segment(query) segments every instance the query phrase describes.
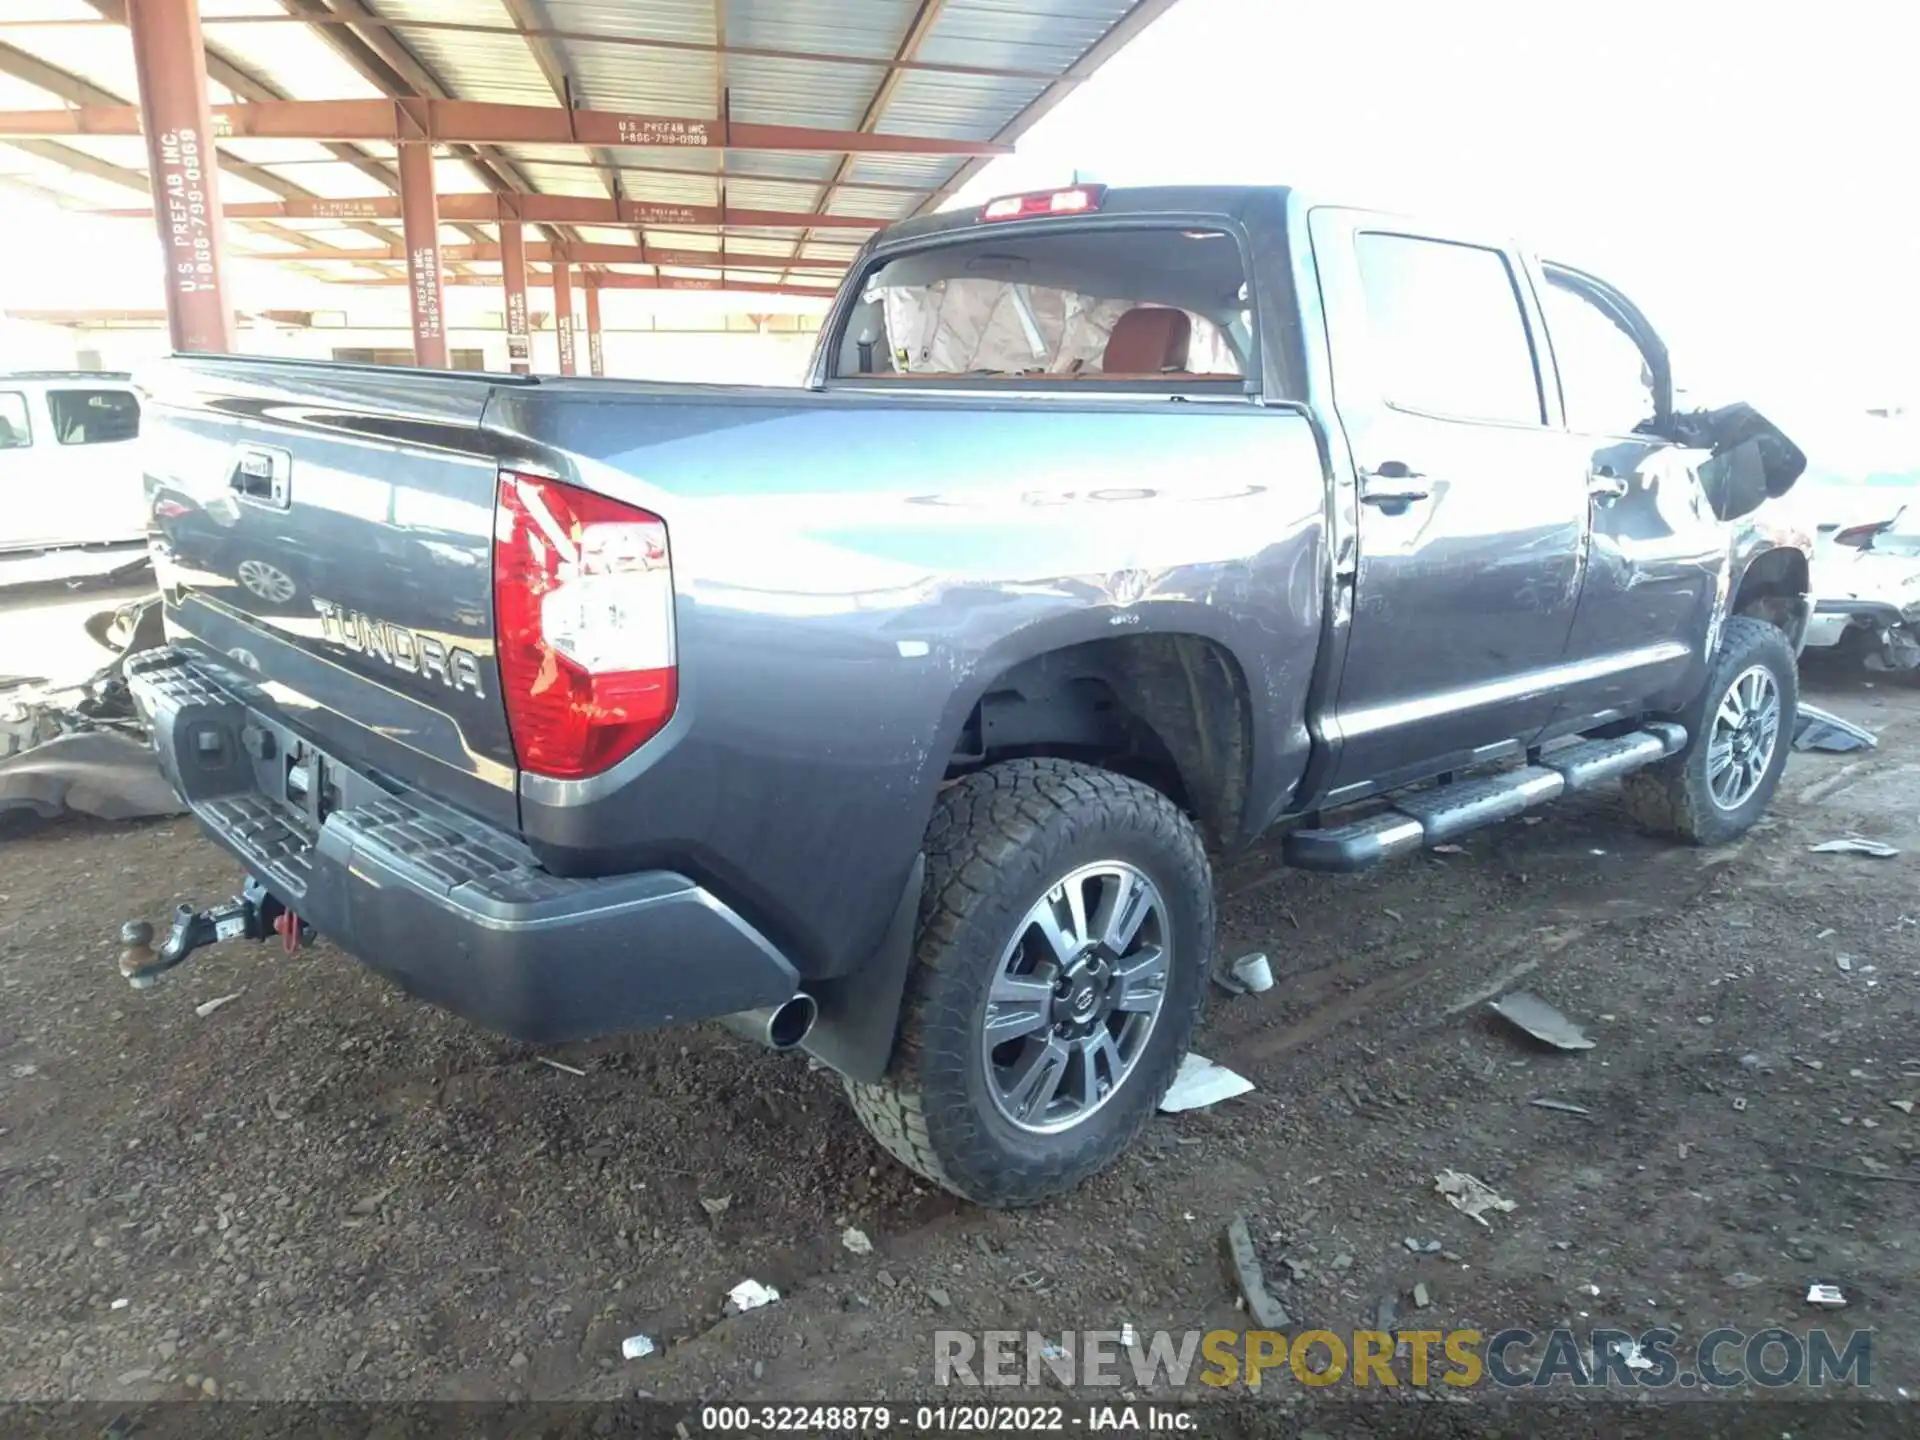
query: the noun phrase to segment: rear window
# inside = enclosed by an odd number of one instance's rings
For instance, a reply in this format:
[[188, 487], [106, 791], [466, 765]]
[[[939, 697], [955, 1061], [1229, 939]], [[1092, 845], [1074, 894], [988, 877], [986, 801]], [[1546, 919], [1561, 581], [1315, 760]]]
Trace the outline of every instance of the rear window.
[[88, 445], [132, 440], [138, 436], [140, 414], [138, 401], [131, 392], [123, 390], [58, 389], [45, 392], [49, 414], [56, 440], [62, 445]]
[[1250, 299], [1239, 245], [1223, 230], [1167, 228], [1098, 228], [1030, 235], [990, 231], [891, 258], [868, 271], [835, 350], [835, 377], [853, 379], [960, 379], [1007, 382], [1173, 382], [1241, 386], [1254, 374]]

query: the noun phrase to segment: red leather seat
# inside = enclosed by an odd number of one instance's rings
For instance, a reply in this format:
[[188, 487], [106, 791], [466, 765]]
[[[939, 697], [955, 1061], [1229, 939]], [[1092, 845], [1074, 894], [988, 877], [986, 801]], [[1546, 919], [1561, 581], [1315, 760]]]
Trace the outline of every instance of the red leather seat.
[[1108, 374], [1155, 374], [1187, 371], [1192, 326], [1188, 315], [1181, 310], [1158, 307], [1137, 307], [1124, 313], [1114, 325], [1103, 354], [1102, 372]]

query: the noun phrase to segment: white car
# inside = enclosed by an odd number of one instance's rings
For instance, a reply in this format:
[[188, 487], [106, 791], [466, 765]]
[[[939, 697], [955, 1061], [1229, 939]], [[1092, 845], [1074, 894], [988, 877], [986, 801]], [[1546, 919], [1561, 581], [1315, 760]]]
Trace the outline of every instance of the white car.
[[1806, 635], [1806, 649], [1855, 656], [1871, 670], [1906, 672], [1920, 669], [1920, 486], [1906, 505], [1889, 498], [1883, 519], [1821, 522], [1816, 531], [1816, 546], [1811, 575], [1814, 609]]
[[127, 374], [92, 372], [0, 372], [0, 557], [63, 547], [145, 545], [148, 515], [137, 443], [141, 407]]

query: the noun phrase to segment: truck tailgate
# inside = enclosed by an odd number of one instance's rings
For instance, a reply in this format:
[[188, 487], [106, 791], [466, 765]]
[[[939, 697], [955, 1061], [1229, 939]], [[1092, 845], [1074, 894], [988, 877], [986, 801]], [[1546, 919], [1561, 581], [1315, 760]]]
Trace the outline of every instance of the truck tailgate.
[[175, 357], [140, 375], [147, 400], [145, 463], [156, 563], [172, 639], [239, 672], [279, 715], [339, 760], [433, 792], [499, 824], [516, 827], [515, 762], [498, 680], [493, 639], [491, 554], [498, 461], [485, 452], [478, 425], [493, 386], [503, 379], [229, 358]]

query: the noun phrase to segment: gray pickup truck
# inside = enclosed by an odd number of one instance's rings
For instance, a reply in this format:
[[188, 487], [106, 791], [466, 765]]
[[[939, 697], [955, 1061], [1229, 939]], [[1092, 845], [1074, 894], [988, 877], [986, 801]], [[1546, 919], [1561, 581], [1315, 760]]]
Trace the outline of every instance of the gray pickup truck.
[[236, 357], [173, 357], [143, 374], [153, 541], [171, 643], [127, 667], [169, 778], [251, 878], [235, 900], [128, 930], [123, 972], [142, 985], [214, 939], [326, 936], [411, 992], [505, 1035], [554, 1042], [717, 1018], [773, 1047], [800, 1046], [840, 1073], [862, 1121], [894, 1156], [937, 1183], [987, 1205], [1038, 1202], [1108, 1164], [1157, 1106], [1190, 1042], [1215, 955], [1209, 858], [1279, 827], [1288, 864], [1352, 871], [1616, 779], [1641, 822], [1699, 844], [1738, 836], [1765, 810], [1787, 758], [1809, 584], [1805, 537], [1767, 531], [1753, 512], [1794, 483], [1805, 457], [1750, 407], [1675, 414], [1667, 352], [1638, 309], [1608, 284], [1485, 235], [1315, 203], [1283, 188], [1078, 188], [898, 224], [865, 248], [830, 312], [805, 389], [443, 374]]

